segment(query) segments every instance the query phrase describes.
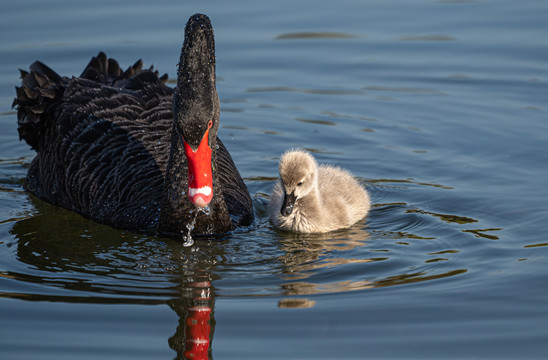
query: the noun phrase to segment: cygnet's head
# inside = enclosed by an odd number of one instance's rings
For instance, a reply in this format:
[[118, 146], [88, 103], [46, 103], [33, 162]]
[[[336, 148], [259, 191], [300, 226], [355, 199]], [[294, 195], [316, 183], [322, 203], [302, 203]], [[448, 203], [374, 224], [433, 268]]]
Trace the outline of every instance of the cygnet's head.
[[316, 186], [317, 180], [317, 165], [315, 160], [312, 155], [305, 151], [301, 150], [292, 150], [283, 154], [279, 163], [279, 168], [280, 178], [284, 194], [284, 200], [280, 211], [283, 216], [287, 216], [291, 214], [296, 201], [300, 198], [305, 196]]

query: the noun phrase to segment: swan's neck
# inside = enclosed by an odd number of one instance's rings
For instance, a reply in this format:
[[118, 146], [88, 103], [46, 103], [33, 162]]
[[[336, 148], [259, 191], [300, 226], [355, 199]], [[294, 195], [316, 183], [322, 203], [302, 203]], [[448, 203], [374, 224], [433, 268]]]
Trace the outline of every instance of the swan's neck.
[[170, 143], [171, 144], [169, 157], [166, 172], [164, 176], [164, 181], [162, 199], [162, 205], [158, 233], [174, 236], [184, 231], [185, 224], [191, 224], [193, 215], [188, 210], [192, 205], [187, 195], [188, 187], [188, 172], [186, 164], [186, 158], [178, 137], [178, 133], [173, 125]]

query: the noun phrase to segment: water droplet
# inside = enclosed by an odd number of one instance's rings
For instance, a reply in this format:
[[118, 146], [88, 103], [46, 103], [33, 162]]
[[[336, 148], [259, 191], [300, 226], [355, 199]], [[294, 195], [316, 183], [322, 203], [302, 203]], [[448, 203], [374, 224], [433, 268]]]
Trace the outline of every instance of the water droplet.
[[183, 245], [185, 247], [189, 247], [193, 245], [194, 243], [193, 239], [190, 237], [184, 237], [183, 240], [184, 238]]
[[187, 234], [185, 236], [183, 230], [180, 231], [183, 235], [183, 246], [187, 247], [191, 246], [195, 243], [194, 242], [191, 235], [191, 231], [193, 230], [196, 223], [196, 219], [198, 214], [198, 212], [199, 211], [195, 212], [191, 222], [186, 225], [187, 230]]
[[206, 205], [206, 206], [202, 208], [198, 208], [198, 211], [206, 215], [206, 216], [210, 216], [211, 214], [211, 209], [209, 205]]
[[194, 221], [191, 223], [186, 225], [186, 228], [190, 231], [194, 229], [195, 222]]

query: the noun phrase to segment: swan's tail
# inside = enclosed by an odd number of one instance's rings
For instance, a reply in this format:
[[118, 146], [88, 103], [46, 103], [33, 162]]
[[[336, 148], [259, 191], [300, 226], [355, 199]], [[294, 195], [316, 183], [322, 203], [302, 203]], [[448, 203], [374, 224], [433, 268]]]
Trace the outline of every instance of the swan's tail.
[[[21, 139], [25, 140], [33, 149], [39, 150], [39, 141], [54, 115], [55, 108], [62, 97], [65, 89], [71, 79], [62, 77], [42, 62], [36, 61], [30, 67], [30, 72], [20, 70], [22, 82], [20, 87], [16, 87], [16, 96], [11, 107], [17, 107], [18, 113], [18, 131]], [[112, 85], [118, 81], [128, 79], [142, 71], [143, 63], [140, 59], [123, 72], [116, 61], [101, 52], [96, 56], [92, 58], [80, 76], [82, 78], [107, 85]], [[158, 72], [151, 65], [150, 69], [163, 83], [168, 80], [167, 73], [160, 77]]]

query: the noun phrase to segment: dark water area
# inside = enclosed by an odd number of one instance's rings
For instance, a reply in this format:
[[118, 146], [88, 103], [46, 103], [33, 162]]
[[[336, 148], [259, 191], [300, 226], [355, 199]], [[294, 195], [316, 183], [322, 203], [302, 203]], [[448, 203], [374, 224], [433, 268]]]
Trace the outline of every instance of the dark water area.
[[[271, 2], [171, 1], [95, 2], [91, 3], [23, 1], [3, 5], [0, 14], [0, 351], [1, 359], [176, 359], [201, 355], [216, 359], [545, 358], [548, 351], [548, 238], [543, 226], [548, 222], [548, 64], [548, 3], [544, 1], [344, 1], [325, 3], [298, 0]], [[22, 183], [34, 152], [17, 138], [16, 113], [11, 107], [21, 69], [39, 59], [64, 76], [79, 75], [91, 57], [103, 50], [125, 68], [139, 59], [174, 78], [187, 18], [198, 11], [209, 15], [216, 33], [218, 90], [221, 102], [221, 126], [218, 134], [229, 150], [252, 195], [256, 214], [255, 224], [215, 241], [199, 240], [189, 248], [178, 241], [113, 229], [42, 201], [22, 190]], [[320, 162], [348, 168], [369, 191], [374, 205], [369, 216], [352, 227], [322, 235], [300, 235], [277, 232], [269, 223], [266, 210], [280, 154], [291, 148], [308, 148]]]

